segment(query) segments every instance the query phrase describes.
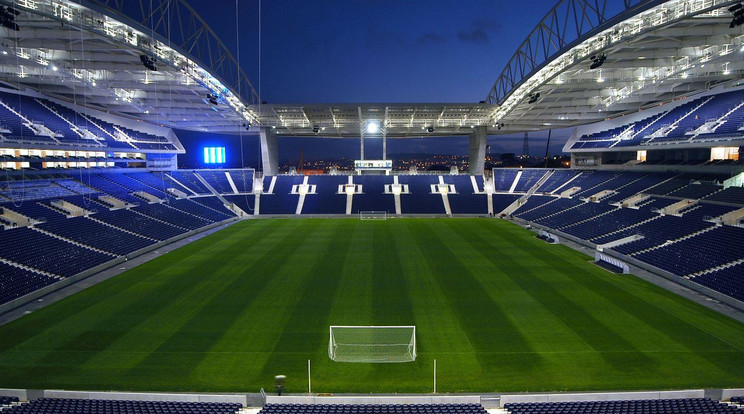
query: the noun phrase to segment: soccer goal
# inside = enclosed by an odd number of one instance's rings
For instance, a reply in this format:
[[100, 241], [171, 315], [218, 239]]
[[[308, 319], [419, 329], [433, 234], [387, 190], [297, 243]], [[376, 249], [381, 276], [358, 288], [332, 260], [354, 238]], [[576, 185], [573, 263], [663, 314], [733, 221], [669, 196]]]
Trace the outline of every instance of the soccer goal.
[[416, 331], [415, 326], [330, 326], [329, 356], [333, 361], [342, 362], [381, 363], [392, 363], [413, 362], [416, 358]]
[[387, 211], [359, 211], [359, 218], [362, 220], [386, 220], [388, 216]]

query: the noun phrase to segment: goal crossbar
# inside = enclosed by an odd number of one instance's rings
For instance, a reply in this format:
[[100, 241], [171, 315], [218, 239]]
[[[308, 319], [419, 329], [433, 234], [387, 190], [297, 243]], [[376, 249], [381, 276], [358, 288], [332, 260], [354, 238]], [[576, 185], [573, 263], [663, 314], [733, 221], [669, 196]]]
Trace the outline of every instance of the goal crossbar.
[[340, 362], [396, 363], [416, 361], [416, 349], [415, 326], [348, 326], [336, 325], [329, 328], [329, 356], [333, 361]]
[[386, 211], [359, 211], [359, 218], [362, 220], [386, 220], [388, 216], [388, 212]]

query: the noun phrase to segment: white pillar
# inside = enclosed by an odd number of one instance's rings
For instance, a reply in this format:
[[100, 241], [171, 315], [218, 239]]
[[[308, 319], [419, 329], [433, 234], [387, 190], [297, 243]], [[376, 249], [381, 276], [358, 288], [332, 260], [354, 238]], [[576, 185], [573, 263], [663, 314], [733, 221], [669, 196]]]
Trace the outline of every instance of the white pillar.
[[365, 159], [364, 150], [364, 135], [363, 128], [360, 128], [362, 131], [360, 139], [361, 144], [360, 153], [360, 160], [364, 160]]
[[469, 137], [469, 174], [474, 175], [483, 175], [484, 171], [486, 139], [486, 126], [477, 126]]
[[383, 127], [382, 130], [382, 159], [385, 160], [387, 159], [386, 138], [386, 127]]
[[260, 141], [262, 160], [262, 166], [264, 175], [269, 176], [276, 176], [278, 173], [278, 151], [277, 136], [275, 130], [270, 128], [260, 128]]

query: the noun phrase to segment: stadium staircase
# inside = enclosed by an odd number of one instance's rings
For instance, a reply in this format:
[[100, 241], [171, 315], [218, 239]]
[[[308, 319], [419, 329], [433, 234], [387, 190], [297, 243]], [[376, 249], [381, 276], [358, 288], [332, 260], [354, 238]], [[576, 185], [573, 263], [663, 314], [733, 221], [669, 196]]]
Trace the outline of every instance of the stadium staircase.
[[700, 135], [703, 134], [714, 134], [718, 128], [719, 128], [727, 122], [729, 117], [730, 116], [744, 106], [744, 100], [730, 110], [719, 117], [712, 122], [707, 122], [695, 130], [694, 132], [688, 141], [692, 141]]
[[66, 123], [69, 127], [79, 138], [86, 140], [92, 141], [95, 145], [100, 146], [105, 146], [105, 140], [99, 137], [93, 133], [85, 129], [81, 129], [74, 123], [64, 117], [53, 108], [40, 99], [35, 99], [35, 103], [36, 102], [43, 107]]
[[597, 239], [608, 237], [617, 234], [624, 232], [642, 225], [648, 223], [661, 217], [659, 214], [655, 216], [650, 218], [626, 227], [592, 238], [592, 240]]
[[7, 265], [27, 271], [32, 272], [52, 278], [59, 280], [65, 279], [62, 276], [31, 267], [23, 264], [6, 259], [0, 257], [0, 263], [3, 263]]
[[64, 237], [52, 232], [42, 229], [38, 227], [28, 227], [31, 229], [38, 232], [49, 236], [66, 242], [71, 244], [91, 250], [102, 254], [111, 255], [113, 259], [116, 255], [110, 252], [95, 248], [95, 247], [78, 242]]
[[575, 175], [568, 180], [567, 181], [550, 192], [550, 194], [554, 194], [558, 193], [562, 189], [567, 186], [584, 174], [584, 172], [580, 172], [580, 173]]
[[668, 134], [675, 130], [683, 120], [690, 116], [714, 98], [714, 95], [705, 99], [698, 105], [691, 110], [687, 112], [683, 115], [670, 124], [662, 127], [657, 130], [653, 133], [645, 137], [644, 141], [642, 141], [643, 144], [647, 144], [651, 143], [654, 139], [659, 138], [666, 138]]
[[744, 259], [740, 259], [735, 261], [730, 262], [711, 268], [707, 269], [697, 272], [686, 275], [685, 278], [690, 279], [699, 276], [715, 272], [737, 266], [744, 263]]
[[88, 216], [87, 218], [102, 225], [104, 225], [123, 232], [136, 236], [142, 237], [149, 240], [154, 243], [159, 241], [158, 240], [142, 234], [136, 233], [132, 231], [111, 224], [99, 219], [94, 216]]
[[632, 253], [631, 256], [637, 256], [641, 254], [659, 249], [673, 244], [678, 243], [704, 233], [711, 231], [718, 226], [712, 226], [706, 228], [673, 240], [669, 240], [666, 242], [649, 248]]
[[617, 211], [617, 209], [613, 209], [588, 218], [582, 220], [568, 225], [559, 227], [556, 229], [561, 230], [562, 230], [566, 228], [566, 227], [577, 226], [587, 222], [595, 220], [603, 216], [613, 213]]
[[8, 111], [20, 119], [23, 125], [28, 129], [33, 132], [33, 134], [38, 136], [42, 136], [51, 140], [56, 144], [62, 144], [62, 142], [57, 139], [54, 132], [43, 126], [43, 124], [33, 122], [4, 102], [0, 99], [0, 105], [4, 107]]

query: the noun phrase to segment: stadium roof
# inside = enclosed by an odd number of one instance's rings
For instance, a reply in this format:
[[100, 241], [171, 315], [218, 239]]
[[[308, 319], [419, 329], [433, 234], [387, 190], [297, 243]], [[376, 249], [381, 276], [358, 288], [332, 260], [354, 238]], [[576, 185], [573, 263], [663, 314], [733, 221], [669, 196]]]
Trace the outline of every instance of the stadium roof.
[[[563, 0], [558, 3], [535, 28], [512, 58], [491, 90], [487, 102], [500, 105], [494, 116], [494, 122], [504, 122], [504, 131], [517, 131], [563, 127], [585, 124], [635, 111], [720, 86], [741, 84], [744, 73], [744, 26], [729, 27], [733, 17], [727, 8], [741, 1], [707, 0], [671, 0], [577, 1]], [[621, 6], [619, 11], [611, 8]]]
[[170, 127], [236, 132], [241, 125], [252, 118], [246, 106], [258, 102], [258, 96], [234, 57], [209, 27], [184, 0], [157, 1], [141, 0], [87, 0], [77, 3], [46, 0], [24, 1], [0, 0], [0, 6], [7, 6], [10, 13], [17, 13], [14, 20], [18, 30], [0, 25], [0, 80], [10, 87], [33, 89], [51, 97]]
[[375, 121], [391, 137], [462, 135], [474, 126], [484, 126], [490, 134], [565, 127], [595, 122], [717, 87], [741, 83], [744, 72], [744, 27], [729, 28], [732, 16], [728, 8], [739, 0], [561, 0], [530, 33], [496, 81], [485, 103], [259, 105], [260, 99], [230, 51], [184, 0], [82, 0], [80, 4], [48, 0], [22, 1], [0, 0], [0, 4], [20, 11], [15, 18], [19, 31], [0, 27], [0, 80], [11, 87], [30, 88], [49, 96], [170, 127], [221, 132], [242, 132], [247, 125], [274, 127], [279, 135], [342, 137], [363, 135], [366, 122]]
[[490, 130], [496, 131], [500, 126], [489, 124], [495, 105], [454, 103], [450, 104], [322, 104], [300, 105], [263, 105], [251, 108], [261, 119], [261, 125], [274, 127], [280, 134], [297, 136], [358, 137], [362, 134], [367, 135], [371, 124], [374, 129], [391, 137], [453, 136], [470, 134], [475, 126], [485, 126]]

